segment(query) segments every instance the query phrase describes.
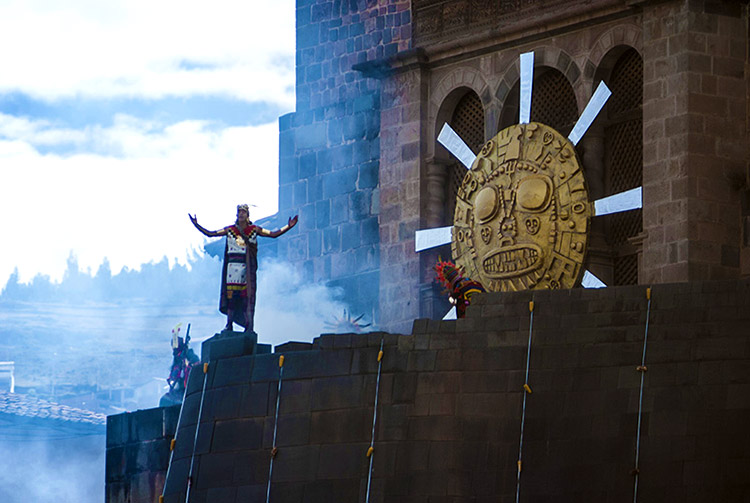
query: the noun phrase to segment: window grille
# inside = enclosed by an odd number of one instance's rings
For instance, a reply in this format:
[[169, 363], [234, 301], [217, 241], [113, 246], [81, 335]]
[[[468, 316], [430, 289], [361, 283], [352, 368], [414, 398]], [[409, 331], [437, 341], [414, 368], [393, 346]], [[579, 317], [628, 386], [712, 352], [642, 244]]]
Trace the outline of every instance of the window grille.
[[[613, 92], [607, 106], [608, 124], [605, 128], [606, 148], [607, 194], [613, 194], [641, 186], [643, 177], [642, 101], [642, 84], [643, 66], [641, 57], [635, 50], [629, 49], [619, 57], [613, 68], [608, 84]], [[614, 284], [619, 285], [638, 284], [637, 251], [628, 241], [642, 232], [642, 209], [606, 216], [605, 226], [607, 231], [607, 240], [613, 251]]]
[[573, 89], [565, 76], [557, 70], [549, 69], [534, 80], [531, 108], [531, 121], [545, 124], [553, 128], [565, 136], [570, 132], [578, 117], [577, 103]]
[[[449, 123], [452, 129], [462, 138], [476, 155], [484, 144], [484, 110], [480, 99], [477, 94], [469, 90], [459, 101]], [[466, 173], [466, 167], [456, 160], [448, 169], [446, 208], [446, 225], [452, 224], [455, 208], [456, 194]]]

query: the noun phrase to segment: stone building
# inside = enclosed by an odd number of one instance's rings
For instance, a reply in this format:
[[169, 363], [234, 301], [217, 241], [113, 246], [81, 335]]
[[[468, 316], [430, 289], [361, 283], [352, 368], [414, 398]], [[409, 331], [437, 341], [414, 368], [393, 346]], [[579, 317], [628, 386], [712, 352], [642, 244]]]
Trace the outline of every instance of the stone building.
[[[183, 406], [108, 417], [106, 502], [269, 501], [294, 503], [340, 501], [746, 501], [749, 493], [750, 348], [747, 336], [750, 295], [750, 200], [748, 188], [749, 49], [748, 3], [705, 0], [495, 0], [297, 0], [297, 110], [280, 119], [280, 215], [300, 213], [300, 224], [284, 239], [265, 244], [264, 249], [296, 263], [309, 279], [344, 287], [353, 312], [369, 314], [386, 333], [324, 335], [309, 343], [285, 343], [270, 353], [248, 335], [218, 336], [202, 343], [203, 372], [192, 372]], [[613, 288], [482, 294], [459, 321], [437, 321], [444, 309], [430, 271], [438, 254], [449, 255], [448, 247], [421, 254], [414, 253], [415, 230], [449, 225], [463, 168], [435, 140], [447, 121], [474, 150], [518, 119], [519, 54], [531, 51], [536, 54], [531, 118], [567, 134], [601, 79], [614, 91], [611, 99], [577, 147], [593, 199], [643, 185], [643, 210], [594, 220], [587, 266]]]
[[646, 1], [600, 0], [577, 2], [555, 0], [471, 1], [467, 0], [359, 1], [297, 1], [297, 111], [280, 118], [279, 214], [300, 213], [301, 221], [292, 238], [269, 244], [279, 256], [296, 263], [309, 279], [343, 287], [354, 311], [367, 313], [385, 330], [404, 331], [415, 317], [440, 317], [446, 309], [430, 270], [438, 254], [450, 256], [449, 246], [422, 255], [414, 252], [415, 230], [451, 224], [455, 194], [463, 169], [435, 139], [447, 121], [475, 151], [501, 129], [518, 121], [519, 53], [536, 53], [531, 120], [545, 123], [567, 134], [602, 79], [614, 94], [578, 147], [593, 199], [643, 185], [643, 210], [600, 218], [594, 223], [587, 267], [610, 285], [643, 284], [737, 278], [750, 273], [748, 171], [748, 3], [712, 0]]

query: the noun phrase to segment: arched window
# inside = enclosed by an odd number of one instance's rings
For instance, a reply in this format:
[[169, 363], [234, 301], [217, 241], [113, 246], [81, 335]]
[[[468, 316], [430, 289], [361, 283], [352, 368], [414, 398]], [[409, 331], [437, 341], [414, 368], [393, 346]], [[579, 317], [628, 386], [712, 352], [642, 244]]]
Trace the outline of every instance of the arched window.
[[[555, 68], [535, 68], [535, 73], [532, 91], [531, 115], [529, 119], [533, 122], [538, 122], [552, 127], [566, 137], [572, 129], [578, 117], [577, 103], [573, 89], [567, 78]], [[520, 82], [517, 82], [510, 91], [502, 110], [499, 131], [518, 122], [519, 94]]]
[[531, 107], [531, 121], [545, 124], [552, 127], [566, 137], [571, 131], [578, 117], [577, 103], [573, 89], [565, 76], [557, 70], [549, 69], [534, 80]]
[[[641, 56], [634, 49], [629, 48], [618, 57], [607, 81], [612, 93], [606, 107], [605, 146], [605, 188], [606, 196], [641, 186], [643, 179], [642, 100], [643, 65]], [[611, 249], [613, 258], [613, 285], [638, 284], [638, 252], [631, 239], [642, 233], [642, 209], [605, 216], [605, 230], [607, 242]]]
[[[440, 158], [427, 163], [425, 175], [426, 202], [425, 209], [427, 220], [434, 227], [452, 225], [455, 208], [457, 192], [468, 169], [443, 148], [435, 155]], [[452, 91], [443, 102], [439, 111], [436, 127], [441, 128], [444, 123], [448, 123], [451, 127], [475, 153], [479, 152], [485, 141], [484, 133], [485, 129], [484, 108], [478, 95], [472, 90], [464, 87]], [[420, 288], [420, 316], [437, 319], [441, 319], [451, 307], [441, 285], [435, 279], [434, 267], [438, 258], [451, 259], [451, 244], [420, 252], [421, 283]]]
[[[476, 154], [480, 151], [485, 141], [484, 134], [484, 110], [479, 96], [474, 92], [469, 90], [458, 101], [449, 122], [451, 127]], [[467, 171], [466, 166], [455, 160], [448, 168], [446, 190], [445, 225], [452, 225], [456, 200], [456, 194]]]

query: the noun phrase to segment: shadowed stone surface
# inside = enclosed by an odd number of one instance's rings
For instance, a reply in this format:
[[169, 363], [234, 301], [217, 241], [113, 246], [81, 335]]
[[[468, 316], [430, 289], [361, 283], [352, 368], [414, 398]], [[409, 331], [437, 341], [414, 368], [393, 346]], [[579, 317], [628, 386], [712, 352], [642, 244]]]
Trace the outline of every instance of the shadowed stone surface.
[[[324, 335], [302, 351], [286, 351], [272, 486], [272, 501], [311, 502], [358, 498], [363, 502], [369, 466], [367, 457], [377, 374], [377, 352], [382, 338], [385, 345], [379, 396], [371, 501], [512, 501], [514, 497], [532, 292], [481, 295], [468, 310], [467, 318], [451, 322], [415, 321], [412, 335], [371, 334]], [[645, 287], [536, 292], [528, 382], [534, 393], [527, 396], [521, 489], [522, 501], [619, 501], [632, 498], [640, 373], [648, 305]], [[750, 280], [654, 285], [650, 310], [641, 434], [639, 500], [741, 501], [750, 489], [745, 469], [750, 463], [750, 440], [745, 431], [750, 415], [750, 347], [745, 329], [750, 322]], [[206, 383], [214, 405], [204, 407], [200, 423], [191, 500], [245, 501], [248, 494], [266, 494], [279, 373], [278, 354], [229, 357], [209, 364]], [[124, 502], [122, 487], [152, 476], [154, 494], [160, 494], [176, 410], [155, 409], [110, 418], [108, 445], [108, 502]], [[164, 501], [184, 501], [198, 409], [203, 379], [191, 379]], [[217, 379], [222, 368], [247, 368], [244, 381]], [[236, 408], [223, 402], [242, 401]]]

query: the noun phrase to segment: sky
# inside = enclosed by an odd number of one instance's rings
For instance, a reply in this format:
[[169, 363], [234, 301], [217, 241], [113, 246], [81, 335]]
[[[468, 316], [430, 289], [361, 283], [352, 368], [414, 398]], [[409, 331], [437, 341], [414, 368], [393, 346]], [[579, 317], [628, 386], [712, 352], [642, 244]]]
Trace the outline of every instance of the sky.
[[278, 178], [278, 117], [294, 110], [294, 66], [295, 28], [293, 0], [266, 1], [216, 0], [209, 3], [190, 0], [67, 0], [0, 0], [0, 129], [0, 290], [16, 267], [23, 283], [40, 273], [60, 281], [71, 253], [75, 253], [82, 268], [94, 272], [107, 256], [113, 273], [164, 257], [184, 264], [190, 251], [201, 247], [205, 238], [190, 224], [187, 213], [194, 213], [205, 228], [218, 229], [233, 222], [238, 202], [251, 204], [251, 220], [277, 212]]

